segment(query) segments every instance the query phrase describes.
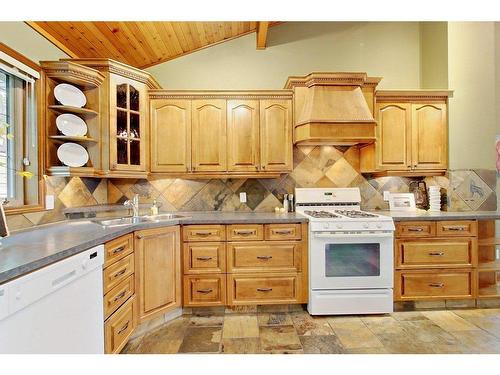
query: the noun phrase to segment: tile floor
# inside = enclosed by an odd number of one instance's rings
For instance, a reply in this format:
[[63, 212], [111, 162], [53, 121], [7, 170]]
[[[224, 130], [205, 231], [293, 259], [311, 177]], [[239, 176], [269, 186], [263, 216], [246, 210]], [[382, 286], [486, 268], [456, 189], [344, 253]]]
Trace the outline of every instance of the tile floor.
[[392, 314], [372, 316], [344, 316], [312, 317], [304, 311], [289, 311], [288, 306], [275, 308], [260, 306], [253, 311], [229, 311], [199, 310], [190, 315], [185, 315], [163, 325], [141, 337], [136, 338], [127, 344], [122, 353], [167, 353], [305, 353], [309, 354], [326, 353], [337, 354], [350, 353], [368, 354], [386, 353], [500, 353], [500, 309], [477, 309], [409, 312], [396, 312]]

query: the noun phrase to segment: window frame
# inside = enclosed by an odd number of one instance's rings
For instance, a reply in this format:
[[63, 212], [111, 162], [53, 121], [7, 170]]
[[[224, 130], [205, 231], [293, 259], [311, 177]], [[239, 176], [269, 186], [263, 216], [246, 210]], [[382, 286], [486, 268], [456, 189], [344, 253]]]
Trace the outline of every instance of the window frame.
[[43, 111], [44, 105], [43, 90], [45, 79], [40, 66], [23, 55], [4, 44], [5, 43], [0, 42], [0, 51], [8, 55], [23, 64], [40, 73], [40, 78], [35, 81], [36, 110], [37, 126], [37, 152], [38, 162], [37, 175], [32, 178], [37, 178], [38, 195], [38, 199], [36, 204], [16, 206], [14, 207], [4, 207], [6, 215], [14, 215], [42, 211], [46, 209], [45, 204], [45, 196], [46, 192], [44, 171], [45, 169], [45, 142], [44, 109]]

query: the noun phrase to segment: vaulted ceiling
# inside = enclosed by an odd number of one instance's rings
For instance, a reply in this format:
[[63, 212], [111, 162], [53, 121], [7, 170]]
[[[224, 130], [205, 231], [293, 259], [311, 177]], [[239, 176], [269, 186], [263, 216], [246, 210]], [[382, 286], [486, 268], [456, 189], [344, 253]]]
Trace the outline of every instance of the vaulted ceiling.
[[76, 58], [96, 58], [101, 57], [114, 59], [136, 67], [143, 68], [176, 58], [195, 51], [256, 31], [256, 49], [265, 49], [268, 28], [278, 23], [265, 21], [257, 22], [109, 22], [38, 22], [26, 22], [38, 32], [57, 46], [70, 56]]

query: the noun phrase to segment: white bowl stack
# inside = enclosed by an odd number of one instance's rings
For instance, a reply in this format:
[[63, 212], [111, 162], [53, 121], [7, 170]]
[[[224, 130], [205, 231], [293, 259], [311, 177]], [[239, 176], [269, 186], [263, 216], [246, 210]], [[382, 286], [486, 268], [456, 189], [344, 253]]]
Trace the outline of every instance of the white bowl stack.
[[431, 186], [428, 188], [429, 192], [429, 211], [440, 211], [441, 209], [441, 200], [440, 187], [438, 186]]

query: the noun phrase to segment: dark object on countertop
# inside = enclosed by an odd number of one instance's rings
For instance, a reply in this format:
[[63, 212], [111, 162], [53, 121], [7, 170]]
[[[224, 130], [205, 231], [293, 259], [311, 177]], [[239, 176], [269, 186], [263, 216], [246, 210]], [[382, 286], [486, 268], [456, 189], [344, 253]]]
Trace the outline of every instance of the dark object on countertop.
[[412, 181], [409, 186], [410, 192], [414, 193], [416, 207], [420, 209], [425, 209], [425, 210], [429, 208], [429, 203], [428, 198], [427, 187], [425, 181]]
[[9, 232], [6, 219], [5, 212], [3, 206], [4, 202], [1, 202], [0, 205], [0, 237], [5, 237], [9, 236]]

